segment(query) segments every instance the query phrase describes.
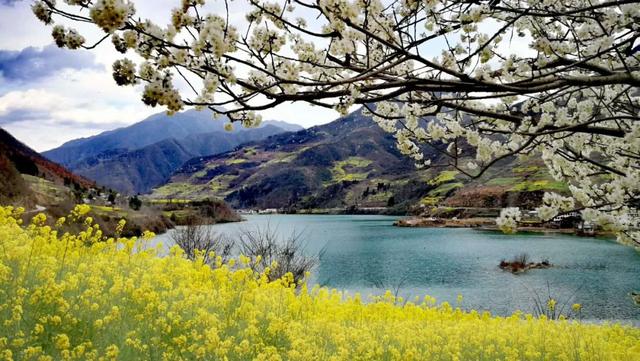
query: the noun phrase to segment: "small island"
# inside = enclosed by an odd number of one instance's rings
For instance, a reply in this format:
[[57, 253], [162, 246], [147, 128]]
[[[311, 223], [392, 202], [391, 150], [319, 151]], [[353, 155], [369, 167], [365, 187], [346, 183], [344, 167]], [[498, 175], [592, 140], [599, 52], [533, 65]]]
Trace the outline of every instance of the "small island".
[[546, 259], [539, 262], [530, 262], [528, 254], [521, 254], [508, 261], [503, 259], [499, 264], [499, 268], [505, 271], [508, 271], [514, 274], [522, 273], [532, 269], [546, 269], [552, 267], [552, 264]]

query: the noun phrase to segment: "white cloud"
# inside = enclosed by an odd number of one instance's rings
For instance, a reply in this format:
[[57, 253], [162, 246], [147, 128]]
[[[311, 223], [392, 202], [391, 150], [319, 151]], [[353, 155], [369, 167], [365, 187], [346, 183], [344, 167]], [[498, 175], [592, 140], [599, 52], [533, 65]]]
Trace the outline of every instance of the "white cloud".
[[0, 97], [0, 116], [6, 116], [11, 113], [17, 111], [48, 111], [59, 107], [63, 107], [68, 103], [67, 99], [53, 93], [38, 89], [31, 89], [24, 91], [12, 91]]
[[22, 141], [39, 151], [50, 149], [79, 136], [88, 136], [107, 130], [132, 124], [160, 110], [145, 106], [140, 100], [140, 90], [129, 87], [120, 87], [115, 84], [108, 73], [98, 70], [67, 70], [42, 80], [35, 84], [26, 84], [22, 87], [33, 87], [14, 90], [0, 96], [0, 124]]
[[[103, 131], [131, 124], [162, 110], [145, 106], [140, 100], [142, 88], [118, 87], [111, 77], [111, 63], [124, 56], [114, 50], [108, 40], [92, 51], [99, 68], [77, 69], [65, 69], [32, 81], [11, 79], [0, 74], [0, 125], [19, 139], [39, 151], [56, 147], [71, 139], [93, 135]], [[31, 1], [14, 2], [8, 7], [6, 2], [0, 2], [0, 50], [21, 51], [28, 47], [45, 47], [52, 43], [51, 28], [39, 22], [30, 11]], [[336, 112], [300, 103], [282, 105], [276, 108], [263, 112], [264, 119], [283, 120], [308, 127], [333, 120], [339, 116]], [[138, 15], [166, 25], [170, 19], [170, 10], [181, 3], [177, 0], [135, 1]], [[87, 38], [88, 44], [99, 39], [104, 35], [96, 26], [89, 25], [65, 23], [76, 28]], [[238, 3], [231, 3], [231, 18], [240, 23], [244, 21], [244, 14]], [[207, 7], [207, 11], [218, 12], [225, 7], [223, 2], [212, 2]]]

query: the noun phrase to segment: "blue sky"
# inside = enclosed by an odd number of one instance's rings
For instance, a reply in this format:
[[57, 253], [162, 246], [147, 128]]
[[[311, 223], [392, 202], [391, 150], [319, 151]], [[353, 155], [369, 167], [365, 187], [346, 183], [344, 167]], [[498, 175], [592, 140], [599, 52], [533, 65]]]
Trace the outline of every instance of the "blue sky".
[[[50, 35], [51, 29], [38, 21], [31, 13], [29, 0], [0, 0], [0, 126], [36, 150], [41, 151], [53, 148], [69, 140], [132, 124], [160, 110], [145, 106], [140, 100], [140, 88], [118, 87], [111, 78], [111, 63], [123, 55], [116, 53], [109, 41], [92, 51], [74, 51], [56, 48]], [[300, 104], [289, 104], [267, 111], [262, 115], [266, 119], [277, 119], [299, 124], [306, 127], [331, 121], [337, 117], [337, 113]], [[170, 9], [178, 5], [181, 0], [135, 0], [137, 13], [156, 21], [166, 23], [170, 14]], [[100, 37], [101, 33], [94, 26], [80, 29], [89, 42]]]

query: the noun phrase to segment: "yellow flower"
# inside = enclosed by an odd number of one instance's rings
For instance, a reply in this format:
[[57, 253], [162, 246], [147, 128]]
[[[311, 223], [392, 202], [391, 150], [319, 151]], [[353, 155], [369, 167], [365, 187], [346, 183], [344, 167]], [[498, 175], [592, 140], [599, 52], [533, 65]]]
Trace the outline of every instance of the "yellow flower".
[[[234, 261], [219, 268], [188, 260], [178, 246], [161, 258], [153, 250], [132, 252], [121, 245], [138, 245], [135, 239], [104, 240], [95, 238], [100, 232], [96, 226], [82, 233], [60, 235], [43, 225], [21, 226], [12, 209], [0, 207], [0, 236], [4, 251], [0, 253], [0, 314], [4, 314], [6, 327], [0, 327], [0, 359], [58, 360], [66, 358], [88, 360], [163, 358], [169, 360], [213, 358], [235, 360], [381, 360], [421, 360], [440, 359], [455, 360], [500, 359], [537, 360], [543, 358], [563, 360], [640, 360], [640, 330], [629, 326], [551, 322], [518, 312], [509, 317], [493, 317], [487, 312], [463, 311], [446, 303], [440, 304], [431, 296], [406, 302], [390, 292], [369, 301], [358, 294], [350, 297], [339, 291], [317, 286], [310, 289], [304, 283], [292, 287], [293, 275], [289, 273], [274, 281], [251, 270], [252, 263], [261, 260], [241, 256], [236, 260], [247, 267], [233, 267]], [[556, 300], [548, 300], [548, 310], [556, 310]], [[576, 312], [581, 309], [577, 303], [571, 307]]]
[[551, 312], [552, 311], [554, 310], [557, 303], [556, 299], [550, 298], [547, 303], [548, 308]]
[[106, 353], [106, 357], [110, 359], [115, 359], [118, 357], [119, 353], [119, 349], [116, 345], [112, 344], [113, 345], [108, 346], [105, 351]]
[[17, 321], [21, 319], [22, 318], [23, 310], [21, 305], [15, 305], [12, 312], [12, 319], [15, 321]]
[[65, 334], [59, 334], [55, 336], [54, 340], [56, 348], [60, 350], [65, 350], [69, 348], [70, 346], [70, 341], [69, 337]]

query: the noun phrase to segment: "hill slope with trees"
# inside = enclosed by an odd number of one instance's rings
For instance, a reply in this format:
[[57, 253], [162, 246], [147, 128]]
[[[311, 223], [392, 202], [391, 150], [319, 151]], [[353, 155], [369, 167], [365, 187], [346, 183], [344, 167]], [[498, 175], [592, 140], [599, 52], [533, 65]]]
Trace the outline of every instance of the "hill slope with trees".
[[[540, 161], [534, 158], [518, 160], [514, 158], [505, 160], [480, 179], [473, 180], [456, 172], [438, 168], [418, 169], [412, 160], [401, 154], [392, 135], [384, 131], [360, 110], [331, 123], [296, 132], [273, 136], [263, 141], [249, 143], [237, 150], [214, 156], [195, 158], [184, 164], [172, 177], [169, 183], [154, 190], [152, 198], [198, 199], [214, 195], [224, 199], [237, 208], [279, 208], [291, 211], [318, 211], [324, 209], [341, 209], [354, 212], [366, 210], [397, 213], [418, 212], [437, 205], [470, 208], [497, 208], [507, 206], [522, 206], [530, 208], [540, 204], [544, 190], [566, 191], [564, 184], [556, 182], [551, 178]], [[434, 152], [430, 156], [436, 161], [440, 155]]]

